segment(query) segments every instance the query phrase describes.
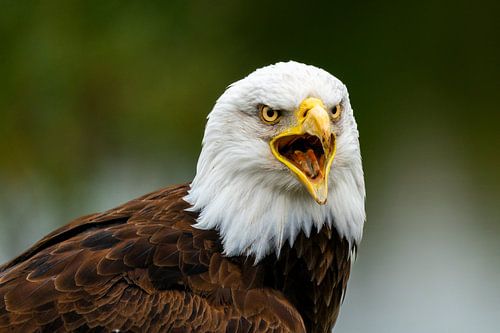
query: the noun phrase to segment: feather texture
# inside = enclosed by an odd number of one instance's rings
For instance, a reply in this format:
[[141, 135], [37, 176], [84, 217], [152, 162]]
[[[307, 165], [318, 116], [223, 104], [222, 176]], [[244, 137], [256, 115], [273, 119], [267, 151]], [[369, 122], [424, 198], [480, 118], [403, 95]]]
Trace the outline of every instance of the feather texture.
[[328, 332], [335, 321], [349, 274], [349, 244], [328, 227], [307, 238], [302, 232], [293, 248], [286, 244], [279, 258], [272, 254], [256, 265], [246, 257], [225, 257], [222, 253], [221, 241], [217, 232], [194, 229], [196, 213], [184, 211], [189, 206], [182, 198], [186, 195], [188, 187], [184, 185], [164, 189], [137, 199], [110, 211], [81, 218], [50, 234], [20, 256], [0, 267], [0, 332], [104, 332], [116, 330], [134, 332], [296, 332]]

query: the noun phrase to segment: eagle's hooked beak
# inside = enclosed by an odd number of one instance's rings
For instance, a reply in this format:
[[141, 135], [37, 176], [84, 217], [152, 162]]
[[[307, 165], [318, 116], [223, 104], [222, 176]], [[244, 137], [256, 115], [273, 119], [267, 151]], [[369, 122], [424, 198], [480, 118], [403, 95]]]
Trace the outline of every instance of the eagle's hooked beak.
[[271, 140], [270, 144], [272, 152], [276, 158], [290, 169], [306, 187], [318, 204], [326, 204], [328, 193], [328, 177], [331, 165], [334, 159], [336, 147], [335, 136], [332, 130], [331, 118], [322, 101], [316, 98], [306, 98], [300, 105], [296, 113], [296, 124], [290, 128], [286, 129]]

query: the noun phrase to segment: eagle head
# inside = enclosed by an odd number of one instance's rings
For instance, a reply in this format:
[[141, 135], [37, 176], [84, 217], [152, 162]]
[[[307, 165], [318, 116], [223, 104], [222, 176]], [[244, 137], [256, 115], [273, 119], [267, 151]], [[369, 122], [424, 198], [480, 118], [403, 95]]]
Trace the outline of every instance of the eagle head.
[[300, 231], [309, 236], [314, 226], [318, 231], [326, 225], [333, 228], [353, 245], [360, 241], [365, 217], [364, 201], [365, 191], [357, 127], [345, 85], [329, 73], [316, 67], [294, 62], [285, 62], [260, 68], [241, 80], [231, 84], [217, 101], [208, 118], [196, 174], [185, 200], [193, 206], [189, 209], [200, 213], [195, 227], [202, 229], [217, 229], [221, 236], [225, 255], [252, 255], [257, 262], [272, 251], [278, 255], [286, 241], [292, 245]]

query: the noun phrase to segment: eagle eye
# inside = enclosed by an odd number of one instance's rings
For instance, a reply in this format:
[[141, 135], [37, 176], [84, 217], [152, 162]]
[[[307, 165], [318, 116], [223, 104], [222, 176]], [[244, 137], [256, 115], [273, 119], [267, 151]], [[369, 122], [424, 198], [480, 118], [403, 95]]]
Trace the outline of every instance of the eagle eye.
[[335, 106], [331, 108], [331, 115], [333, 119], [333, 120], [337, 120], [339, 117], [341, 113], [341, 108], [340, 103], [339, 105], [335, 105]]
[[260, 111], [260, 116], [263, 122], [267, 123], [268, 124], [273, 124], [277, 123], [280, 119], [281, 115], [281, 111], [273, 109], [267, 106], [263, 105], [259, 107]]

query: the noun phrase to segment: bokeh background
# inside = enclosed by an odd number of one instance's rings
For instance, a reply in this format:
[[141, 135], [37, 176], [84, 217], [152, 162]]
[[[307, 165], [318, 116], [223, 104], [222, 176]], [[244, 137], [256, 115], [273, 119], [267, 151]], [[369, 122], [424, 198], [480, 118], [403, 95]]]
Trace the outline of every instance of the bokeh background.
[[498, 4], [494, 1], [418, 1], [337, 1], [326, 4], [300, 2], [236, 1], [0, 1], [0, 263], [15, 255], [53, 229], [80, 215], [107, 209], [137, 196], [172, 183], [187, 182], [193, 177], [207, 112], [227, 85], [263, 65], [291, 59], [316, 65], [333, 73], [347, 84], [359, 125], [368, 192], [365, 233], [336, 332], [497, 332], [500, 328], [500, 233], [499, 36]]

